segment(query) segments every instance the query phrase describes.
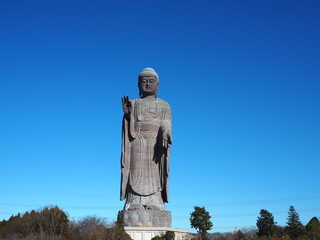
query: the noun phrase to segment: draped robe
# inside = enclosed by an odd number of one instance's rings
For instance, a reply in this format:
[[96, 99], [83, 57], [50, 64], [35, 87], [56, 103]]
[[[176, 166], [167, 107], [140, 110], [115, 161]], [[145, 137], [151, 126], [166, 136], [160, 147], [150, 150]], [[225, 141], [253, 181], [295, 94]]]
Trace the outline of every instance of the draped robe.
[[168, 202], [169, 161], [170, 153], [170, 149], [163, 146], [163, 141], [167, 140], [171, 140], [171, 112], [169, 104], [165, 101], [155, 97], [147, 97], [131, 100], [132, 109], [129, 115], [124, 114], [122, 128], [122, 143], [121, 166], [121, 181], [120, 200], [126, 199], [129, 187], [132, 189], [135, 194], [142, 196], [149, 196], [157, 192], [161, 192], [163, 202]]

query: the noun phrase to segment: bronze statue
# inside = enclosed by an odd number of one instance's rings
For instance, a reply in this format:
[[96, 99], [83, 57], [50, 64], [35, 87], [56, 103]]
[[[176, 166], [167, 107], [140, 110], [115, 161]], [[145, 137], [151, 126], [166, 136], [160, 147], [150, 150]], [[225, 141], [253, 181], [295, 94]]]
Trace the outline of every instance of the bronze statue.
[[169, 104], [165, 101], [158, 98], [157, 93], [159, 82], [159, 78], [156, 72], [151, 68], [145, 68], [140, 74], [138, 78], [138, 84], [140, 97], [130, 101], [127, 95], [122, 98], [122, 102], [124, 114], [123, 118], [122, 133], [121, 176], [121, 181], [120, 200], [126, 199], [124, 210], [147, 210], [165, 211], [164, 202], [168, 202], [169, 163], [170, 151], [170, 145], [172, 144], [171, 123], [171, 112]]

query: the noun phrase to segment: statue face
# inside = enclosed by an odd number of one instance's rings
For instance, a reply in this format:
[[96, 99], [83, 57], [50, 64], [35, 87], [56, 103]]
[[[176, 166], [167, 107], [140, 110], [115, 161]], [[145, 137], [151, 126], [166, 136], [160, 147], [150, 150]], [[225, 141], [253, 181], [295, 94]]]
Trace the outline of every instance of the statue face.
[[158, 84], [159, 84], [156, 78], [152, 76], [144, 76], [139, 79], [138, 87], [139, 86], [140, 93], [144, 96], [156, 95], [158, 88]]

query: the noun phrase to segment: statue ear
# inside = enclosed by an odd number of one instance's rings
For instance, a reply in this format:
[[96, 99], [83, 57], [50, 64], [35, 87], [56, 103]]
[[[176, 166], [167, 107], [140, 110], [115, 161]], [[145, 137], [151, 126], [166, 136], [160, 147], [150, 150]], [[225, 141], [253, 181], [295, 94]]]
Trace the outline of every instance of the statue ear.
[[159, 85], [159, 81], [157, 81], [157, 86], [155, 94], [157, 97]]
[[138, 81], [138, 83], [139, 95], [141, 98], [142, 94], [140, 86], [140, 83], [139, 85], [140, 81]]

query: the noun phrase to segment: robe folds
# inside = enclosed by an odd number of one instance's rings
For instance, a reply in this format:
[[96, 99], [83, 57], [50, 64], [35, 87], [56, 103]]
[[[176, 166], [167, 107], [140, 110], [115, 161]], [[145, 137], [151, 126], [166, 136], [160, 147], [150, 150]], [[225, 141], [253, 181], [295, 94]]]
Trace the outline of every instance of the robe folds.
[[169, 140], [171, 143], [171, 112], [169, 104], [165, 101], [155, 97], [148, 97], [144, 98], [138, 98], [130, 101], [132, 106], [131, 113], [123, 116], [122, 131], [122, 143], [121, 166], [121, 180], [120, 199], [124, 200], [127, 196], [129, 188], [138, 195], [143, 196], [149, 196], [157, 192], [161, 192], [163, 202], [168, 202], [169, 163], [170, 151], [170, 147], [166, 148], [163, 142]]

